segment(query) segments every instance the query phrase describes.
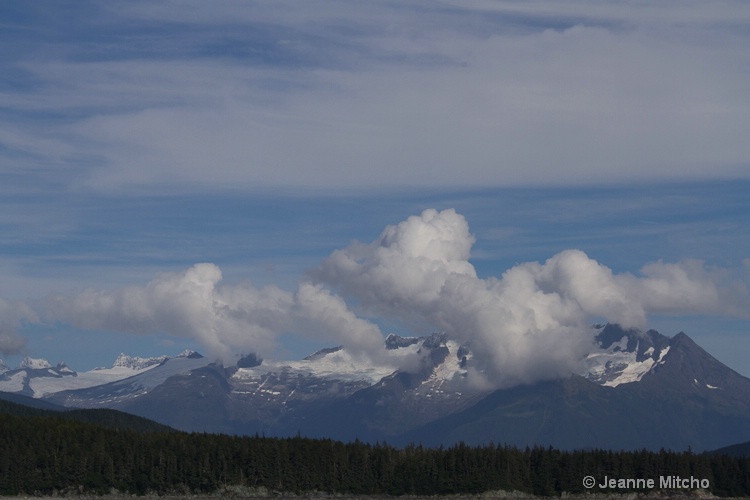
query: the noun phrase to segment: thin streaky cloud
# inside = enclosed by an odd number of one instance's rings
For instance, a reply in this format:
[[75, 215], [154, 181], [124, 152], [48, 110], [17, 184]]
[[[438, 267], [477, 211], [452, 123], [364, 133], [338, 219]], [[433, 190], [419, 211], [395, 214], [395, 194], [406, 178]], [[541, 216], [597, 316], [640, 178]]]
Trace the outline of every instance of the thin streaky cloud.
[[[28, 91], [6, 91], [2, 99], [13, 107], [15, 117], [53, 110], [60, 117], [41, 128], [36, 120], [21, 120], [16, 137], [6, 140], [12, 148], [60, 163], [74, 188], [107, 191], [241, 186], [492, 185], [556, 184], [679, 178], [746, 177], [750, 149], [741, 132], [750, 128], [750, 99], [746, 91], [748, 39], [722, 27], [742, 23], [744, 8], [732, 16], [736, 3], [720, 3], [709, 13], [699, 3], [671, 4], [669, 9], [647, 8], [631, 16], [612, 4], [588, 11], [586, 3], [571, 3], [570, 15], [547, 3], [533, 3], [521, 9], [509, 3], [493, 10], [483, 5], [369, 5], [370, 17], [351, 7], [334, 12], [335, 2], [318, 7], [254, 8], [236, 13], [237, 6], [220, 5], [205, 17], [205, 6], [180, 9], [143, 5], [97, 10], [94, 38], [73, 41], [46, 57], [37, 50], [9, 64], [27, 70], [39, 84]], [[108, 39], [103, 27], [122, 18], [129, 18], [136, 28]], [[97, 40], [106, 48], [99, 57], [79, 57]], [[217, 33], [228, 24], [240, 28], [224, 41], [217, 44]], [[160, 38], [152, 23], [171, 23], [169, 33]], [[479, 24], [486, 29], [479, 37], [473, 31]]]

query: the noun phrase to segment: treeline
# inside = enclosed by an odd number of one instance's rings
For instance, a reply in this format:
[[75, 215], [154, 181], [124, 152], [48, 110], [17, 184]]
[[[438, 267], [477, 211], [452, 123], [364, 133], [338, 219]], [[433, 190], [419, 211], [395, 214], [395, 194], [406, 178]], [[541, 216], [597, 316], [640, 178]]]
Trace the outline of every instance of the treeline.
[[116, 429], [49, 415], [18, 415], [0, 414], [0, 495], [87, 493], [108, 493], [114, 489], [132, 494], [161, 493], [214, 493], [235, 485], [298, 493], [314, 491], [345, 494], [434, 495], [510, 490], [545, 496], [584, 492], [582, 480], [585, 476], [619, 478], [655, 478], [658, 486], [659, 476], [677, 476], [707, 479], [714, 494], [724, 496], [746, 496], [750, 494], [750, 458], [684, 453], [658, 452], [562, 451], [538, 447], [523, 450], [493, 445], [478, 447], [463, 445], [434, 449], [412, 446], [398, 449], [385, 444], [345, 443], [325, 439], [245, 437], [168, 431], [140, 432], [129, 429]]

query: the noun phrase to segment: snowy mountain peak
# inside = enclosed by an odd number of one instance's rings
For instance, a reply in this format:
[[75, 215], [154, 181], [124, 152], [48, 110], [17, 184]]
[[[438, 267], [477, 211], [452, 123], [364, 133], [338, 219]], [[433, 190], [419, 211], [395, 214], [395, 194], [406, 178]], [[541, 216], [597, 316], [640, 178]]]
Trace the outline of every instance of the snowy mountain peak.
[[418, 337], [402, 337], [398, 335], [392, 333], [387, 336], [385, 340], [385, 345], [386, 349], [391, 350], [410, 346], [415, 344], [419, 342], [420, 338]]
[[387, 336], [385, 340], [385, 347], [389, 350], [393, 350], [408, 347], [417, 344], [431, 349], [444, 346], [448, 340], [447, 335], [441, 332], [437, 332], [430, 335], [419, 337], [402, 337], [392, 333]]
[[124, 353], [121, 353], [114, 362], [113, 368], [119, 367], [124, 368], [128, 368], [134, 370], [139, 370], [158, 365], [169, 359], [169, 356], [162, 356], [149, 358], [145, 358], [125, 355]]
[[337, 352], [343, 349], [342, 345], [336, 347], [326, 348], [321, 349], [310, 355], [304, 358], [304, 360], [311, 361], [317, 360], [322, 358], [329, 354]]
[[175, 357], [177, 358], [181, 358], [198, 359], [203, 358], [203, 355], [202, 355], [196, 351], [186, 349], [180, 353]]
[[1, 374], [10, 370], [10, 369], [6, 363], [2, 360], [0, 360], [0, 374]]
[[670, 339], [654, 330], [645, 332], [635, 329], [625, 329], [617, 325], [609, 324], [603, 327], [599, 326], [595, 328], [602, 330], [594, 337], [599, 347], [588, 355], [583, 361], [584, 366], [582, 375], [592, 381], [604, 386], [614, 387], [621, 384], [640, 381], [646, 374], [662, 364], [670, 348]]
[[65, 362], [61, 362], [55, 367], [55, 371], [62, 375], [74, 375], [77, 373], [69, 367], [67, 365]]
[[39, 369], [52, 368], [52, 366], [46, 359], [38, 358], [33, 358], [26, 356], [22, 361], [19, 366], [20, 369]]

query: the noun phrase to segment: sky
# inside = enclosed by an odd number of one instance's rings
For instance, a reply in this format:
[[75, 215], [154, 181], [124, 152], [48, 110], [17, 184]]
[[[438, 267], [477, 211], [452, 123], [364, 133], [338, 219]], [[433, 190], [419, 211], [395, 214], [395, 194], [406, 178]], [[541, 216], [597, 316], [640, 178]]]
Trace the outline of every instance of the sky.
[[611, 321], [673, 335], [683, 330], [719, 360], [750, 377], [750, 97], [750, 4], [744, 1], [591, 2], [587, 1], [236, 2], [56, 1], [0, 3], [0, 309], [0, 358], [13, 367], [26, 355], [64, 362], [80, 371], [111, 364], [120, 352], [138, 356], [173, 355], [187, 348], [229, 361], [239, 353], [258, 352], [265, 358], [298, 359], [322, 347], [340, 344], [368, 359], [381, 359], [383, 334], [422, 335], [441, 330], [485, 353], [479, 361], [491, 383], [513, 385], [566, 374], [590, 348], [588, 324]]

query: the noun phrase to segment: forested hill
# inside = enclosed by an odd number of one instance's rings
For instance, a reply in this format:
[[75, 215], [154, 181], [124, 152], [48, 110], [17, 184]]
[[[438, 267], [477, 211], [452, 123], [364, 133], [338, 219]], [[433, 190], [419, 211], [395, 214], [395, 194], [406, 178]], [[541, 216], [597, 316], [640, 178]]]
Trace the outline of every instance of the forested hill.
[[133, 494], [158, 493], [216, 493], [234, 485], [286, 492], [323, 492], [347, 494], [428, 495], [471, 493], [503, 490], [555, 496], [564, 492], [583, 493], [582, 478], [589, 475], [601, 481], [605, 476], [620, 478], [656, 478], [663, 476], [692, 477], [709, 480], [711, 492], [718, 495], [750, 496], [750, 459], [720, 455], [660, 452], [562, 451], [546, 448], [519, 449], [501, 446], [472, 447], [460, 444], [449, 448], [432, 449], [415, 446], [396, 448], [385, 444], [345, 443], [325, 439], [242, 437], [213, 434], [191, 434], [168, 430], [140, 432], [74, 420], [65, 414], [33, 411], [18, 415], [20, 409], [2, 404], [16, 414], [0, 413], [0, 495], [87, 493], [109, 493], [112, 489]]
[[80, 409], [70, 410], [63, 408], [54, 410], [34, 407], [0, 399], [0, 414], [22, 416], [49, 417], [67, 419], [93, 424], [116, 430], [130, 430], [138, 432], [174, 431], [169, 427], [145, 418], [110, 409]]
[[713, 453], [726, 455], [738, 457], [743, 457], [750, 458], [750, 442], [744, 442], [719, 449], [713, 452]]

